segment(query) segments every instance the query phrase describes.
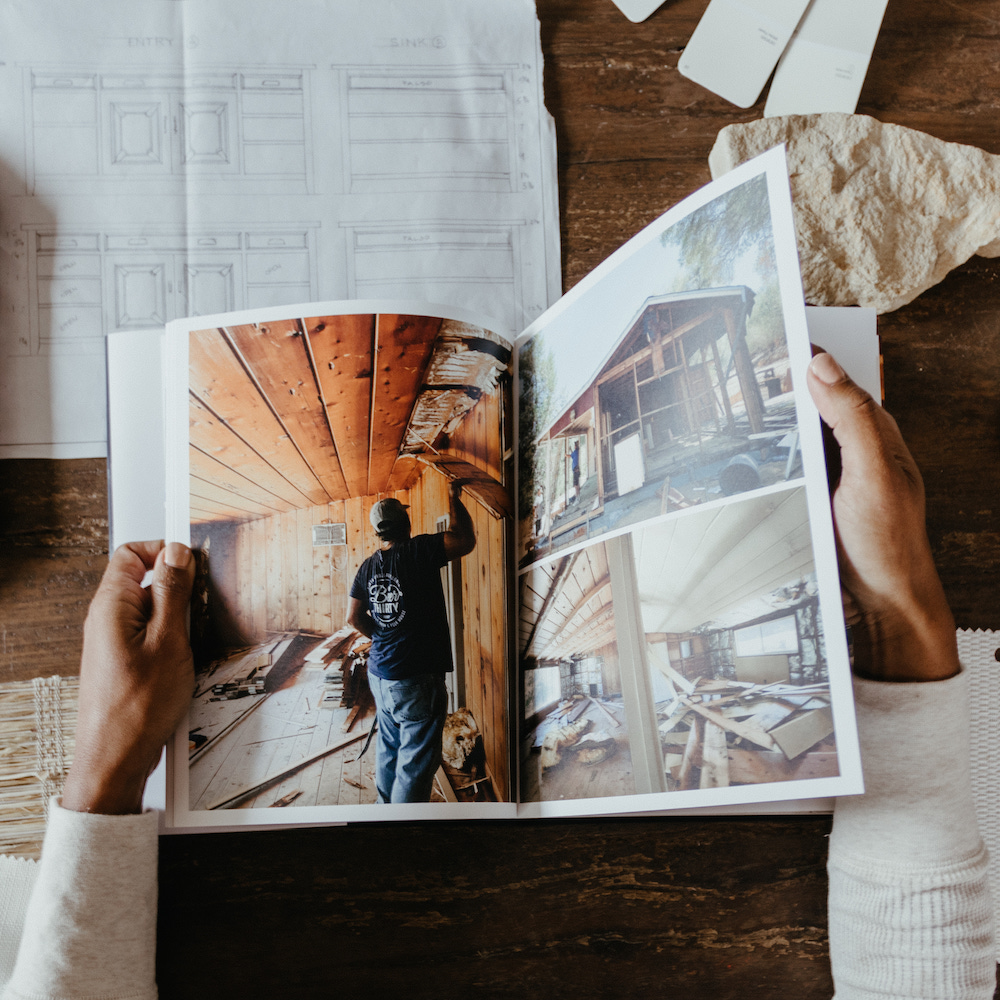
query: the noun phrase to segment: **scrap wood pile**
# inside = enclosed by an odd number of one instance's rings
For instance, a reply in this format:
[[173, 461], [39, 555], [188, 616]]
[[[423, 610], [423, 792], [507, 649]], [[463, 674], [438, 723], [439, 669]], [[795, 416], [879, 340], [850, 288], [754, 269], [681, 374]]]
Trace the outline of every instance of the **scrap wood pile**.
[[344, 726], [344, 732], [350, 731], [358, 717], [364, 717], [374, 705], [367, 678], [367, 660], [371, 642], [350, 625], [346, 625], [315, 647], [305, 658], [306, 669], [322, 669], [324, 673], [323, 680], [323, 692], [320, 707], [326, 709], [347, 708], [351, 710]]
[[264, 692], [266, 676], [273, 665], [274, 651], [281, 642], [265, 647], [248, 647], [231, 650], [226, 657], [214, 660], [198, 675], [198, 685], [192, 697], [198, 698], [210, 692], [210, 701], [234, 700]]
[[799, 687], [785, 682], [762, 684], [732, 680], [702, 680], [687, 683], [672, 700], [657, 708], [668, 785], [673, 789], [703, 788], [828, 776], [837, 772], [829, 689], [825, 683]]
[[[616, 739], [608, 730], [621, 729], [621, 722], [603, 702], [589, 696], [578, 694], [560, 703], [547, 719], [549, 727], [542, 741], [540, 762], [543, 773], [570, 758], [576, 759], [580, 764], [593, 765], [601, 763], [613, 755], [618, 747]], [[594, 714], [599, 718], [600, 729], [595, 729]]]
[[213, 662], [200, 678], [194, 699], [207, 695], [206, 702], [225, 702], [248, 697], [247, 707], [234, 717], [226, 716], [217, 728], [198, 726], [189, 731], [189, 759], [192, 764], [203, 756], [222, 738], [245, 722], [273, 694], [298, 675], [300, 668], [325, 670], [321, 708], [347, 707], [349, 711], [342, 728], [345, 733], [353, 728], [357, 719], [366, 717], [373, 705], [367, 678], [367, 652], [371, 643], [348, 625], [327, 638], [311, 633], [286, 633], [259, 646], [235, 651], [228, 659]]

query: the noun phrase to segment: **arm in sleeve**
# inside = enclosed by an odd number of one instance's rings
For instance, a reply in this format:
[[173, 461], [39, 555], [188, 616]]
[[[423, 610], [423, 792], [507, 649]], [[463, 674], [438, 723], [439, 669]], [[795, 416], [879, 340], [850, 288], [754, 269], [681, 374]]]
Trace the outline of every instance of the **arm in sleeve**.
[[7, 855], [0, 855], [0, 995], [11, 977], [16, 959], [26, 913], [38, 871], [38, 864], [33, 860]]
[[948, 680], [923, 683], [886, 683], [854, 678], [866, 793], [837, 800], [829, 854], [829, 925], [831, 960], [837, 1000], [870, 1000], [891, 998], [993, 998], [996, 971], [994, 917], [988, 882], [986, 851], [978, 831], [971, 790], [968, 732], [968, 682], [964, 673]]
[[154, 1000], [157, 887], [157, 814], [106, 816], [70, 811], [53, 802], [35, 883], [27, 909], [15, 968], [1, 1000], [21, 1000], [113, 997], [117, 1000]]

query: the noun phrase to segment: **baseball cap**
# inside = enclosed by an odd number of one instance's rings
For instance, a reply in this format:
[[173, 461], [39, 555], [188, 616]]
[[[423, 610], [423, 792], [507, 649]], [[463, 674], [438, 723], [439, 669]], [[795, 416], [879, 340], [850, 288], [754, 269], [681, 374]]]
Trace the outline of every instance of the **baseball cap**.
[[377, 534], [381, 533], [394, 525], [401, 524], [409, 525], [409, 518], [406, 512], [408, 507], [395, 498], [389, 498], [375, 502], [370, 511], [370, 521]]

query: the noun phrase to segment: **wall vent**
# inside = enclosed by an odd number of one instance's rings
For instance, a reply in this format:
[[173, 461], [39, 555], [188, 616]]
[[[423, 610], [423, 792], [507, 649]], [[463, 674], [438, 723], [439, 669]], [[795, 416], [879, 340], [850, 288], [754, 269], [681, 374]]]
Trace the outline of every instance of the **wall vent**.
[[346, 523], [312, 524], [312, 547], [323, 547], [335, 545], [346, 545]]

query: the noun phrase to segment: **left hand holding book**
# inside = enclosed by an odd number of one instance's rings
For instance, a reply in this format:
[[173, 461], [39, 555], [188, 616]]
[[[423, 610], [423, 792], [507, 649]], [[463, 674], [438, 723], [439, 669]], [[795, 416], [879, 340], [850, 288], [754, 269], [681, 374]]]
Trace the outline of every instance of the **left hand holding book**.
[[[90, 608], [85, 622], [76, 749], [62, 799], [63, 807], [77, 811], [118, 814], [139, 812], [146, 779], [158, 762], [163, 745], [180, 722], [189, 703], [194, 682], [193, 659], [187, 635], [186, 618], [194, 579], [195, 561], [189, 548], [179, 543], [156, 541], [124, 544], [114, 552]], [[141, 586], [149, 569], [153, 574], [149, 588]]]

